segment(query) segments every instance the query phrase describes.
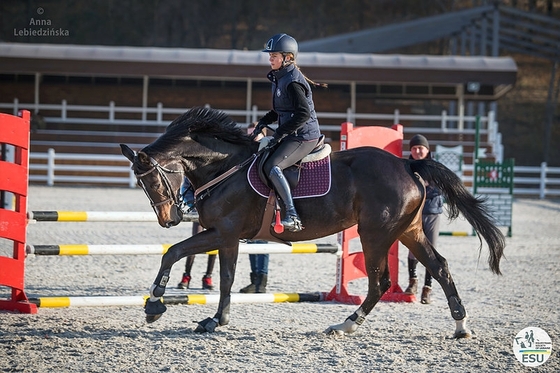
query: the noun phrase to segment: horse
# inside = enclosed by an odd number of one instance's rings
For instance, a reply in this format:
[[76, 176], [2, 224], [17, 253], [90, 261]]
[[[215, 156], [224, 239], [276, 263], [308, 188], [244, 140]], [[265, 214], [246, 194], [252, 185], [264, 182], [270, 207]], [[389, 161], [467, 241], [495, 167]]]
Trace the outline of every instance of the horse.
[[144, 307], [147, 322], [157, 321], [167, 309], [162, 300], [173, 264], [184, 257], [205, 252], [219, 248], [220, 277], [218, 309], [214, 316], [198, 322], [195, 333], [214, 332], [217, 327], [230, 323], [231, 290], [234, 280], [240, 240], [259, 238], [261, 223], [270, 238], [280, 242], [312, 240], [331, 235], [356, 225], [362, 247], [368, 279], [367, 295], [360, 306], [342, 323], [330, 326], [323, 332], [343, 335], [355, 332], [390, 286], [388, 252], [393, 242], [400, 240], [428, 270], [444, 291], [452, 317], [456, 323], [454, 338], [466, 338], [472, 335], [466, 324], [468, 315], [456, 288], [444, 257], [438, 253], [423, 233], [421, 216], [425, 197], [425, 179], [441, 189], [446, 199], [449, 219], [454, 221], [461, 213], [477, 233], [481, 251], [484, 239], [488, 247], [488, 265], [495, 274], [501, 275], [499, 264], [505, 247], [505, 237], [492, 218], [485, 200], [470, 193], [455, 173], [437, 161], [402, 159], [381, 149], [367, 146], [332, 152], [329, 157], [332, 176], [330, 188], [326, 194], [318, 197], [296, 199], [295, 204], [305, 228], [299, 232], [276, 232], [264, 215], [269, 202], [250, 186], [247, 175], [249, 164], [259, 156], [258, 144], [223, 111], [196, 106], [176, 118], [156, 140], [136, 153], [125, 144], [120, 144], [123, 155], [130, 160], [136, 178], [149, 200], [161, 226], [167, 228], [178, 225], [182, 219], [178, 196], [183, 177], [187, 177], [196, 189], [196, 205], [204, 231], [171, 246], [162, 257], [160, 267]]

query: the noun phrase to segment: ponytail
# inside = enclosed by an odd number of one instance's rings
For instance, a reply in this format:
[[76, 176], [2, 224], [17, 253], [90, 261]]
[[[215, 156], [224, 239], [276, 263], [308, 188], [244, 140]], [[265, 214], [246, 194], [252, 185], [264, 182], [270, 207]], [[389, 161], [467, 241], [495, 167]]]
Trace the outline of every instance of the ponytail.
[[294, 54], [291, 52], [286, 52], [282, 53], [284, 58], [283, 66], [284, 65], [286, 64], [285, 58], [287, 55], [291, 56], [291, 60], [287, 62], [287, 63], [292, 64], [298, 69], [305, 79], [309, 84], [315, 87], [327, 88], [329, 84], [323, 83], [319, 83], [315, 82], [307, 77], [301, 70], [297, 64], [295, 58]]

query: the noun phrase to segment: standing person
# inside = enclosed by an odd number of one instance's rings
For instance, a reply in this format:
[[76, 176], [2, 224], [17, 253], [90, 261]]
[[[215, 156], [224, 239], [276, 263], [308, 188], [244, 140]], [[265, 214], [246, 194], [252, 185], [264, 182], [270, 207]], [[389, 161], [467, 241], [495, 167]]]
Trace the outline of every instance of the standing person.
[[[251, 269], [250, 278], [251, 283], [241, 289], [240, 288], [240, 293], [266, 293], [266, 288], [268, 281], [268, 276], [269, 254], [249, 254], [250, 265]], [[265, 240], [247, 240], [247, 244], [266, 244], [269, 242]]]
[[272, 96], [273, 110], [269, 111], [259, 122], [255, 131], [258, 135], [266, 125], [278, 121], [278, 126], [268, 146], [274, 146], [270, 156], [264, 165], [264, 171], [273, 185], [277, 196], [284, 206], [284, 218], [280, 221], [284, 228], [292, 232], [300, 232], [303, 228], [302, 223], [294, 205], [290, 187], [283, 174], [283, 170], [299, 161], [311, 152], [317, 144], [321, 135], [312, 97], [312, 93], [310, 85], [321, 86], [305, 77], [296, 64], [298, 49], [297, 41], [287, 34], [281, 33], [274, 36], [268, 40], [263, 51], [269, 53], [269, 62], [272, 69], [266, 77], [272, 82]]
[[[443, 211], [443, 199], [442, 192], [436, 187], [426, 182], [426, 198], [422, 213], [422, 218], [423, 230], [426, 236], [433, 246], [436, 247], [437, 241], [439, 234], [440, 215]], [[423, 135], [417, 134], [411, 138], [409, 143], [410, 153], [410, 158], [417, 160], [426, 159], [432, 159], [428, 140]], [[409, 285], [405, 292], [407, 294], [416, 294], [418, 286], [418, 278], [416, 272], [416, 268], [418, 261], [409, 250], [408, 260], [409, 280]], [[421, 296], [421, 304], [429, 304], [431, 301], [432, 277], [426, 268], [424, 285]]]
[[[197, 212], [194, 206], [194, 191], [188, 179], [184, 178], [183, 184], [181, 187], [181, 203], [180, 207], [183, 213], [196, 216]], [[212, 281], [212, 274], [216, 259], [216, 254], [208, 255], [207, 267], [206, 272], [202, 279], [202, 288], [208, 290], [213, 290], [214, 288]], [[180, 289], [188, 289], [192, 278], [191, 271], [194, 263], [195, 255], [190, 255], [186, 257], [185, 269], [181, 281], [176, 287]], [[203, 231], [203, 229], [198, 222], [193, 222], [192, 231], [192, 236]]]
[[[240, 290], [240, 293], [265, 293], [268, 280], [268, 274], [269, 254], [249, 254], [250, 265], [251, 269], [250, 278], [251, 283]], [[263, 133], [256, 133], [254, 137], [253, 137], [255, 141], [260, 141], [266, 134], [266, 128]], [[247, 243], [256, 244], [265, 244], [269, 241], [263, 240], [247, 240]], [[254, 131], [256, 126], [254, 122], [248, 125], [248, 133], [250, 134]]]

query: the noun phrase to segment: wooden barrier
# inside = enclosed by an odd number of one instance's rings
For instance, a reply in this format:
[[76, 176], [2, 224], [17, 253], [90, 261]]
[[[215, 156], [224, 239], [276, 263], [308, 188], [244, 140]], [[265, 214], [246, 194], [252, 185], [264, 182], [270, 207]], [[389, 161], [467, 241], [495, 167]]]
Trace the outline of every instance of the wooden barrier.
[[[335, 286], [325, 299], [345, 303], [360, 304], [365, 300], [363, 296], [348, 294], [348, 283], [353, 280], [367, 276], [364, 259], [363, 252], [350, 252], [350, 240], [359, 237], [356, 225], [341, 233], [342, 254], [339, 258], [337, 264], [337, 273]], [[368, 127], [354, 128], [352, 123], [344, 122], [341, 129], [341, 150], [344, 150], [361, 146], [375, 146], [385, 150], [397, 156], [402, 157], [403, 126], [395, 123], [392, 128], [382, 127]], [[385, 301], [402, 301], [411, 302], [415, 301], [415, 296], [403, 292], [398, 283], [398, 241], [391, 246], [388, 261], [391, 286], [381, 299]]]
[[28, 313], [37, 313], [36, 305], [29, 302], [24, 291], [25, 245], [27, 226], [26, 216], [27, 212], [29, 152], [30, 126], [30, 111], [23, 111], [20, 117], [4, 114], [0, 114], [0, 141], [3, 151], [8, 145], [14, 148], [13, 162], [3, 158], [6, 152], [2, 151], [2, 159], [0, 159], [0, 192], [5, 197], [7, 191], [13, 195], [15, 203], [13, 209], [5, 208], [4, 203], [0, 206], [0, 237], [13, 241], [13, 253], [11, 257], [0, 256], [0, 285], [11, 287], [11, 297], [7, 299], [0, 299], [0, 309]]

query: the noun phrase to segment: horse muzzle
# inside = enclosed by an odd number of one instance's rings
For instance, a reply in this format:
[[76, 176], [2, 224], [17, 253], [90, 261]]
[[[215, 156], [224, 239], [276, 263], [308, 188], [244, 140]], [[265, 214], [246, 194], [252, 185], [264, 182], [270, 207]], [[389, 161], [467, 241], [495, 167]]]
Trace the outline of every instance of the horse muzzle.
[[170, 228], [177, 225], [182, 221], [183, 217], [183, 212], [174, 204], [167, 208], [157, 208], [156, 212], [160, 226], [166, 228]]

